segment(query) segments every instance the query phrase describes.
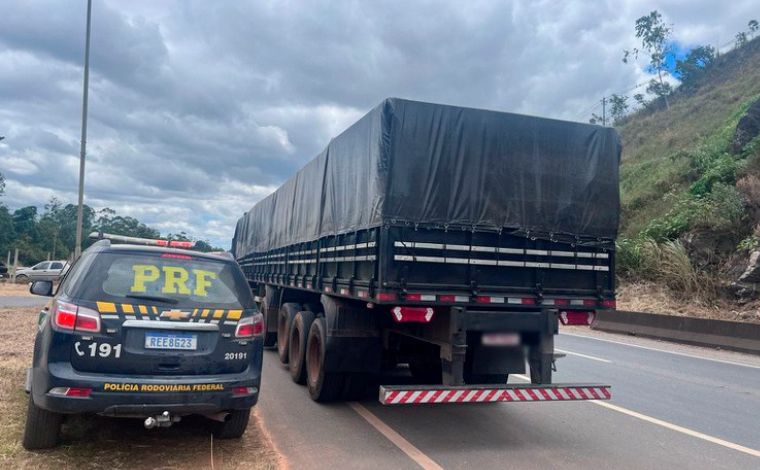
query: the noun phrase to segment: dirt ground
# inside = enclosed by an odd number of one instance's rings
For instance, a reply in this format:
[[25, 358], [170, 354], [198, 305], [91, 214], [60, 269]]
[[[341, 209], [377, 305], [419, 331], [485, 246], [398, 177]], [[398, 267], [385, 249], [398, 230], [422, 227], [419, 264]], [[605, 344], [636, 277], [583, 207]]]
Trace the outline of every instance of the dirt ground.
[[0, 414], [3, 418], [0, 422], [0, 468], [43, 469], [49, 468], [64, 469], [96, 468], [171, 469], [211, 468], [220, 469], [276, 469], [285, 467], [262, 429], [254, 412], [246, 434], [239, 440], [212, 440], [204, 418], [188, 418], [170, 428], [145, 431], [140, 420], [102, 418], [93, 416], [72, 418], [63, 424], [61, 446], [48, 451], [28, 452], [20, 444], [26, 414], [27, 396], [23, 389], [25, 370], [30, 365], [37, 319], [37, 308], [12, 309], [0, 308]]
[[694, 300], [677, 299], [668, 289], [654, 283], [637, 283], [633, 284], [619, 283], [617, 287], [617, 308], [621, 310], [675, 315], [756, 323], [760, 323], [760, 302], [754, 302], [741, 305], [731, 302], [720, 302], [712, 304], [707, 304]]
[[0, 296], [29, 296], [33, 295], [29, 292], [29, 284], [13, 284], [9, 282], [0, 282]]

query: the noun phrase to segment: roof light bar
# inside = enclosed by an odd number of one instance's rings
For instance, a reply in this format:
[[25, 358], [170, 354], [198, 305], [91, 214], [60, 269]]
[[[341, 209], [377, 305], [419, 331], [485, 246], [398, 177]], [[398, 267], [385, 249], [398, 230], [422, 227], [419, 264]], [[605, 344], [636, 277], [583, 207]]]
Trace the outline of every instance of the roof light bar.
[[97, 232], [92, 232], [89, 236], [90, 239], [105, 239], [119, 243], [144, 245], [151, 246], [156, 246], [191, 249], [195, 246], [195, 242], [193, 241], [166, 240], [160, 239], [152, 239], [126, 236]]

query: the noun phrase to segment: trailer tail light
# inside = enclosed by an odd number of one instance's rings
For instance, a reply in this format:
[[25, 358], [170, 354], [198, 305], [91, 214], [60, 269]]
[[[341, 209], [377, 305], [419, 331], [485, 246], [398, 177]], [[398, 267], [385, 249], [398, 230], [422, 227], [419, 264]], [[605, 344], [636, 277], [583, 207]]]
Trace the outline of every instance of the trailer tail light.
[[101, 321], [100, 314], [96, 311], [73, 304], [60, 301], [56, 301], [53, 308], [53, 322], [56, 327], [61, 330], [72, 331], [95, 332], [99, 332], [101, 328]]
[[51, 395], [62, 396], [76, 398], [88, 398], [92, 392], [92, 388], [80, 387], [57, 387], [50, 389], [48, 393]]
[[458, 303], [464, 303], [470, 300], [468, 296], [458, 295], [439, 295], [437, 299], [441, 302]]
[[602, 301], [602, 305], [604, 308], [611, 309], [616, 309], [616, 299], [606, 299]]
[[235, 333], [235, 338], [251, 338], [255, 336], [261, 336], [264, 332], [264, 321], [262, 313], [257, 313], [252, 316], [243, 318], [238, 323]]
[[408, 301], [421, 301], [432, 302], [436, 301], [436, 295], [432, 294], [409, 293], [411, 294], [406, 294], [405, 299]]
[[583, 326], [591, 325], [595, 317], [595, 313], [591, 311], [564, 310], [560, 312], [559, 317], [563, 325], [585, 325]]
[[432, 320], [434, 313], [433, 308], [427, 307], [415, 307], [397, 306], [392, 309], [393, 318], [398, 323], [414, 322], [415, 323], [428, 323]]
[[376, 295], [376, 300], [379, 301], [393, 301], [397, 300], [397, 294], [394, 292], [378, 292]]

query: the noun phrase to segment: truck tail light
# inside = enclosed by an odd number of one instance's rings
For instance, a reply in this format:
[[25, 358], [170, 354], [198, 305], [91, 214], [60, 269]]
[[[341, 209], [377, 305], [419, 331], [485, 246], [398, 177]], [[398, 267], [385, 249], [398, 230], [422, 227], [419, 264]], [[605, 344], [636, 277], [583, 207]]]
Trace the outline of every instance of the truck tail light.
[[252, 316], [243, 318], [238, 323], [235, 333], [235, 337], [240, 338], [251, 338], [255, 336], [261, 336], [264, 332], [264, 319], [262, 313], [257, 313]]
[[101, 328], [101, 321], [100, 314], [96, 311], [73, 304], [60, 301], [56, 301], [54, 305], [53, 318], [54, 325], [61, 330], [74, 331], [95, 332], [99, 332]]
[[592, 311], [562, 310], [559, 315], [559, 318], [563, 325], [585, 325], [583, 326], [591, 325], [595, 317], [595, 313]]
[[398, 323], [412, 322], [423, 323], [429, 323], [432, 319], [434, 315], [434, 311], [433, 308], [427, 307], [411, 307], [397, 306], [392, 309], [393, 318]]
[[237, 386], [232, 388], [232, 394], [235, 396], [242, 396], [251, 395], [255, 394], [257, 390], [256, 387]]
[[602, 301], [602, 305], [604, 308], [611, 309], [616, 309], [616, 299], [606, 299]]

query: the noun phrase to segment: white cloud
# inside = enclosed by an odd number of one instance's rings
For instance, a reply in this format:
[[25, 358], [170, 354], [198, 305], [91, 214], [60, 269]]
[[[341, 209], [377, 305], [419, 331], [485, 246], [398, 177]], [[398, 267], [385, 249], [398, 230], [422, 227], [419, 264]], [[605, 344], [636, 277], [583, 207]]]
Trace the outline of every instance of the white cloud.
[[[674, 38], [685, 45], [728, 42], [757, 13], [755, 0], [737, 0], [728, 8], [714, 1], [496, 1], [341, 2], [329, 3], [240, 1], [236, 2], [107, 0], [94, 3], [86, 202], [97, 207], [108, 206], [167, 232], [182, 231], [226, 245], [231, 237], [236, 219], [256, 201], [270, 192], [326, 146], [327, 142], [383, 99], [392, 96], [585, 121], [599, 98], [648, 80], [644, 62], [626, 66], [621, 62], [622, 50], [636, 45], [632, 27], [636, 18], [657, 7], [674, 26]], [[21, 2], [4, 12], [0, 43], [0, 134], [8, 137], [0, 146], [0, 170], [8, 179], [5, 202], [13, 207], [29, 204], [42, 205], [53, 195], [67, 202], [76, 200], [85, 2], [37, 0]]]

